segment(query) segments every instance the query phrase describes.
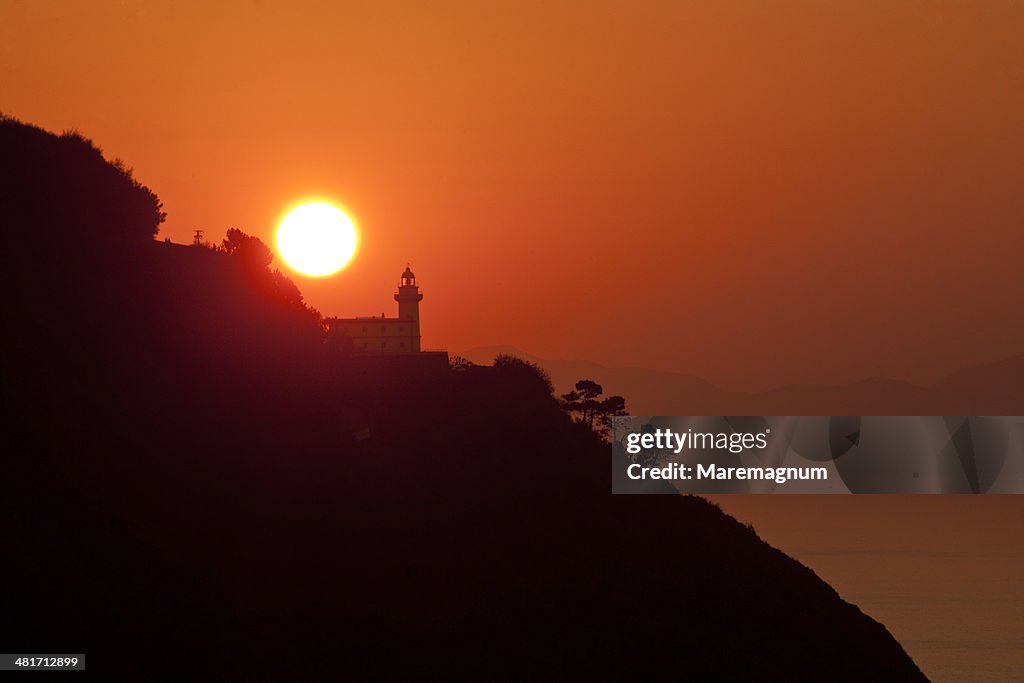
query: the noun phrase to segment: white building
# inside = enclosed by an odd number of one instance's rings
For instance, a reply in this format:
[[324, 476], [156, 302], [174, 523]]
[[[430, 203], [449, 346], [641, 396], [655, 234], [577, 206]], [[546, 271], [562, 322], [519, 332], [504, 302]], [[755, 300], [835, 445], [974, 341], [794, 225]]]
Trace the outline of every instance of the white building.
[[414, 274], [408, 265], [402, 275], [394, 298], [398, 305], [398, 315], [395, 319], [382, 316], [347, 318], [326, 318], [332, 340], [342, 351], [371, 354], [421, 354], [419, 303], [423, 298]]

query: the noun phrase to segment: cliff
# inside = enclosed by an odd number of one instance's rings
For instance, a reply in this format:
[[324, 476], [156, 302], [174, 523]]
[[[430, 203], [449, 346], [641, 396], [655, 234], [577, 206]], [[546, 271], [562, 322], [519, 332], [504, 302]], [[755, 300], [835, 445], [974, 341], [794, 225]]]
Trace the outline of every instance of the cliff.
[[152, 242], [162, 216], [157, 197], [79, 137], [52, 135], [7, 119], [0, 122], [3, 205], [11, 208], [2, 259], [10, 313], [6, 343], [12, 424], [4, 506], [6, 556], [1, 637], [11, 651], [87, 652], [93, 671], [130, 672], [139, 677], [299, 678], [328, 675], [607, 676], [609, 672], [675, 674], [697, 679], [918, 680], [924, 678], [891, 635], [803, 567], [701, 498], [610, 496], [607, 448], [562, 413], [542, 372], [524, 362], [483, 372], [473, 368], [409, 380], [387, 365], [369, 369], [329, 351], [318, 318], [272, 271], [202, 247], [175, 247]]

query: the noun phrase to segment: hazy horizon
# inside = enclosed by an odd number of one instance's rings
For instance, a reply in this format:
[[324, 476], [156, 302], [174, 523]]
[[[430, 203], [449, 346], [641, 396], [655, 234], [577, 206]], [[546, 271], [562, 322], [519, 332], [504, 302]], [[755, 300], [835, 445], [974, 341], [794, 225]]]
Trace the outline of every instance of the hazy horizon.
[[[632, 370], [664, 373], [702, 380], [719, 389], [734, 392], [757, 393], [795, 385], [799, 383], [781, 381], [759, 385], [748, 382], [729, 383], [717, 380], [713, 377], [683, 370], [675, 370], [636, 363], [621, 365], [606, 365], [588, 358], [544, 358], [527, 350], [499, 344], [462, 349], [447, 349], [454, 355], [461, 355], [474, 362], [486, 364], [493, 360], [493, 353], [507, 353], [540, 363], [594, 365], [603, 370], [624, 371]], [[950, 369], [934, 376], [917, 380], [907, 377], [874, 375], [856, 376], [834, 382], [819, 383], [823, 386], [845, 386], [866, 380], [876, 379], [895, 380], [915, 387], [926, 388], [947, 379], [961, 371], [984, 367], [992, 363], [1015, 360], [1024, 356], [1024, 349], [1020, 352]]]

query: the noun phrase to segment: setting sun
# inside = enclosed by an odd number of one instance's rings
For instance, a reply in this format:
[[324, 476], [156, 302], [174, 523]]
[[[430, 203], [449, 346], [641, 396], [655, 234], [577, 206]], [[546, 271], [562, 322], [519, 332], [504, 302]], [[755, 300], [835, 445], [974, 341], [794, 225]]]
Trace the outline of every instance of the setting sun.
[[357, 234], [353, 221], [340, 209], [326, 202], [312, 202], [303, 204], [289, 211], [280, 223], [276, 236], [276, 245], [281, 256], [292, 269], [309, 276], [326, 276], [334, 273], [348, 264], [354, 254], [357, 243]]

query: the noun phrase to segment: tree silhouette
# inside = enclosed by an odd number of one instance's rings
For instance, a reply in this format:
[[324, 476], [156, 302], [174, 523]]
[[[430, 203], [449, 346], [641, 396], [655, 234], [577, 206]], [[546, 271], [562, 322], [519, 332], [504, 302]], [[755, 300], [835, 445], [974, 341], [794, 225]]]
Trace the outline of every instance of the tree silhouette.
[[220, 248], [224, 252], [239, 257], [247, 267], [258, 268], [267, 268], [273, 261], [273, 252], [259, 239], [249, 235], [237, 228], [229, 228]]
[[575, 384], [575, 389], [561, 396], [563, 405], [569, 412], [579, 414], [578, 421], [587, 424], [589, 428], [593, 428], [595, 413], [599, 405], [597, 398], [603, 393], [603, 386], [591, 380], [580, 380]]
[[216, 250], [235, 258], [260, 290], [276, 301], [290, 308], [309, 314], [316, 319], [318, 325], [322, 327], [323, 323], [320, 314], [306, 304], [300, 291], [293, 281], [278, 269], [270, 267], [274, 259], [273, 251], [259, 238], [247, 234], [237, 228], [229, 228], [225, 238]]
[[613, 395], [605, 398], [601, 401], [596, 413], [595, 420], [598, 426], [597, 431], [604, 436], [610, 433], [614, 417], [627, 415], [624, 397], [617, 395]]
[[592, 380], [586, 379], [577, 382], [574, 390], [562, 395], [561, 400], [562, 406], [569, 412], [578, 415], [576, 421], [587, 425], [588, 429], [594, 429], [603, 436], [607, 435], [610, 430], [613, 417], [627, 414], [623, 397], [616, 395], [601, 398], [604, 391], [602, 386]]
[[539, 393], [549, 396], [554, 395], [554, 387], [549, 374], [541, 367], [531, 362], [506, 354], [500, 354], [495, 357], [493, 364], [495, 371], [512, 385], [527, 387]]
[[464, 357], [457, 355], [453, 355], [450, 359], [449, 363], [451, 370], [458, 372], [465, 372], [471, 370], [476, 365]]
[[[0, 197], [3, 201], [5, 226], [17, 227], [17, 238], [0, 258], [14, 253], [27, 270], [38, 271], [40, 264], [31, 261], [38, 257], [50, 263], [55, 258], [62, 259], [64, 267], [81, 261], [83, 257], [146, 246], [157, 233], [166, 215], [156, 194], [137, 180], [123, 162], [106, 160], [99, 149], [89, 139], [74, 131], [68, 131], [58, 136], [0, 114]], [[75, 230], [61, 230], [61, 226], [76, 226]], [[81, 213], [82, 206], [89, 206], [89, 213]]]

